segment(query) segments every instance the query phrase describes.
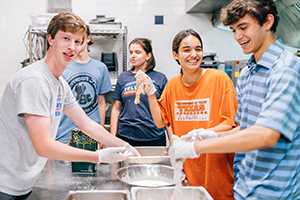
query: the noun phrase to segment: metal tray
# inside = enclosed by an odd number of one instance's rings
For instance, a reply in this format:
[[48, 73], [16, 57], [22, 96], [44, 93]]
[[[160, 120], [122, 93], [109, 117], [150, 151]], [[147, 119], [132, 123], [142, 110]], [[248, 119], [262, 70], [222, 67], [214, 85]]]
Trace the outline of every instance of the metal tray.
[[70, 191], [67, 200], [109, 200], [128, 200], [132, 199], [130, 197], [129, 191], [125, 190], [82, 190], [80, 191]]
[[138, 164], [159, 164], [171, 166], [170, 161], [170, 157], [168, 154], [168, 148], [164, 146], [159, 146], [151, 147], [153, 146], [149, 147], [135, 147], [139, 152], [141, 155], [141, 157], [129, 157], [127, 160], [123, 161], [122, 160], [121, 166], [135, 165]]
[[[133, 187], [132, 186], [131, 191], [132, 200], [162, 200], [171, 199], [173, 192], [173, 191], [175, 187], [167, 187], [153, 188], [137, 187]], [[183, 187], [183, 191], [182, 195], [183, 199], [189, 199], [208, 200], [213, 200], [213, 199], [205, 189], [204, 187], [200, 186], [201, 187], [185, 186], [187, 187]]]

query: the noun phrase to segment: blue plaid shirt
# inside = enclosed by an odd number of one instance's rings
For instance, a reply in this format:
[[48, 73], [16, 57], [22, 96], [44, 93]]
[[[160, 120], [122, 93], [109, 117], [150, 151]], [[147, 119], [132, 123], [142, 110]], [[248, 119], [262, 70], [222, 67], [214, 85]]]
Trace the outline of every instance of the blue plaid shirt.
[[234, 170], [236, 177], [236, 182], [234, 187], [235, 199], [300, 199], [300, 96], [300, 59], [286, 50], [280, 40], [276, 40], [263, 55], [257, 64], [253, 55], [247, 62], [247, 66], [241, 72], [236, 86], [238, 105], [238, 109], [235, 121], [240, 124], [240, 131], [253, 125], [259, 125], [273, 129], [281, 133], [281, 136], [277, 144], [271, 148], [256, 150], [243, 153], [237, 153], [235, 159]]

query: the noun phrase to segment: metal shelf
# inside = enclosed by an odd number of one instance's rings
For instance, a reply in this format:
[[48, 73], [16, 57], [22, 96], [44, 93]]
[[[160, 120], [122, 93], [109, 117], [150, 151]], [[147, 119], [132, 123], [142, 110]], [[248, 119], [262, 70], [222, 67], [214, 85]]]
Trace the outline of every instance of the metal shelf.
[[[123, 29], [115, 29], [117, 28], [107, 29], [103, 28], [103, 26], [99, 26], [99, 28], [94, 28], [97, 26], [91, 26], [90, 30], [92, 35], [105, 35], [103, 36], [112, 35], [122, 35], [122, 36], [127, 34], [127, 29], [126, 25]], [[34, 27], [30, 26], [29, 29], [30, 33], [35, 34], [40, 34], [42, 35], [47, 33], [47, 29], [45, 28]]]
[[[122, 28], [120, 23], [119, 23], [115, 25], [107, 25], [103, 24], [97, 25], [93, 24], [89, 24], [91, 32], [91, 36], [94, 38], [108, 39], [121, 38], [122, 38], [123, 44], [123, 71], [127, 71], [127, 54], [126, 50], [127, 44], [127, 27]], [[28, 43], [29, 63], [35, 62], [36, 60], [41, 59], [44, 57], [47, 51], [47, 29], [42, 27], [35, 27], [29, 26], [28, 32], [29, 34], [28, 38], [29, 42]], [[37, 54], [41, 55], [36, 57], [38, 58], [34, 58], [33, 46], [34, 42], [36, 45], [37, 41], [37, 40], [44, 41], [43, 43], [43, 47], [38, 47], [41, 48], [37, 51], [42, 51]]]

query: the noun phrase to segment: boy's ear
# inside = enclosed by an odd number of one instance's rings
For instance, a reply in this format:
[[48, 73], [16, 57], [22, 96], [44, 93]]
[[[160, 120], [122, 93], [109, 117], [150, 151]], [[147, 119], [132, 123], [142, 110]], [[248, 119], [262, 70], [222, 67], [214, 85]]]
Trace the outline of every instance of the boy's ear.
[[264, 25], [267, 30], [270, 30], [274, 23], [274, 15], [270, 14], [268, 14], [266, 18], [267, 18], [266, 23], [265, 21]]
[[50, 48], [51, 45], [52, 47], [52, 39], [51, 34], [49, 34], [47, 36], [47, 40]]

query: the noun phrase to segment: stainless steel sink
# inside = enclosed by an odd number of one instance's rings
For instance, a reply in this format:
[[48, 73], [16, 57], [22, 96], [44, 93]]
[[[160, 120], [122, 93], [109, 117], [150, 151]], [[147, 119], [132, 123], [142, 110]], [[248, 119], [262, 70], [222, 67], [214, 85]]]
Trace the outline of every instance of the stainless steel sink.
[[130, 197], [129, 191], [125, 190], [83, 190], [81, 191], [70, 191], [67, 200], [108, 200], [128, 200], [132, 199]]
[[161, 164], [171, 166], [170, 161], [170, 157], [168, 154], [168, 148], [164, 146], [146, 146], [144, 147], [135, 147], [139, 152], [141, 155], [141, 157], [131, 157], [121, 163], [122, 166], [134, 165], [139, 164]]
[[[132, 186], [131, 191], [132, 200], [146, 200], [150, 199], [157, 200], [162, 200], [171, 199], [173, 192], [175, 187], [165, 187], [155, 188], [137, 187], [133, 187]], [[182, 188], [182, 197], [184, 197], [180, 199], [186, 199], [213, 200], [213, 199], [205, 189], [204, 187], [197, 187], [187, 186]]]

